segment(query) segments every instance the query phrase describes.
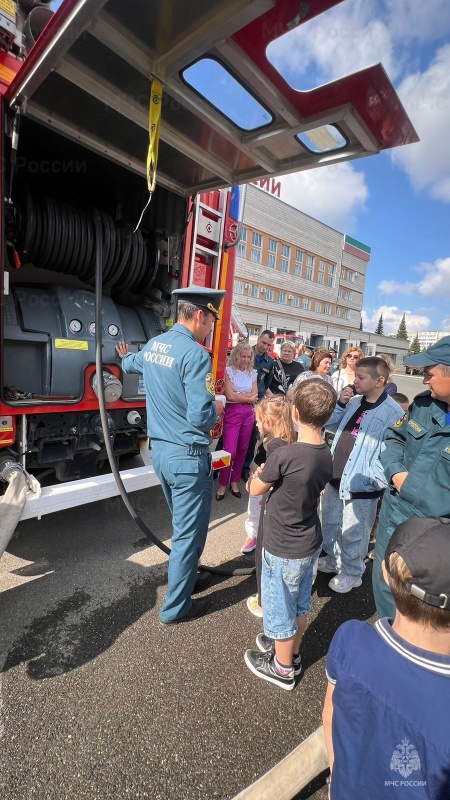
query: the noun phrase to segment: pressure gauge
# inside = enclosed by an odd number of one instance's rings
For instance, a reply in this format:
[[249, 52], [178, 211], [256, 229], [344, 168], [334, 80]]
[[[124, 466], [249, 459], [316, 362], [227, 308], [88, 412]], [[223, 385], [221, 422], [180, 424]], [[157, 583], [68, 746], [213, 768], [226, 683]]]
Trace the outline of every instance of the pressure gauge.
[[90, 335], [95, 335], [95, 324], [93, 321], [89, 326], [89, 332], [92, 334]]
[[69, 323], [69, 328], [71, 332], [75, 334], [76, 333], [80, 332], [82, 328], [82, 323], [77, 319], [72, 319]]
[[113, 337], [117, 336], [119, 334], [119, 330], [118, 326], [114, 324], [110, 324], [108, 327], [108, 334]]

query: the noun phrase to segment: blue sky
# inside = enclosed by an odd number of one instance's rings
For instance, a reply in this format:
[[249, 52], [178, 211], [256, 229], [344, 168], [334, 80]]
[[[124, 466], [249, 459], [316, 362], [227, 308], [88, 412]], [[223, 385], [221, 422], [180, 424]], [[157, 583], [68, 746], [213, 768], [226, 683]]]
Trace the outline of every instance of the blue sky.
[[450, 1], [445, 0], [346, 0], [335, 8], [293, 31], [281, 42], [275, 43], [269, 56], [279, 69], [287, 72], [297, 88], [309, 89], [378, 62], [382, 63], [395, 87], [421, 139], [420, 143], [384, 152], [377, 156], [289, 176], [282, 178], [281, 199], [371, 246], [372, 252], [365, 292], [363, 321], [365, 329], [373, 331], [382, 312], [385, 333], [396, 332], [404, 312], [408, 331], [450, 329]]
[[[404, 312], [408, 331], [450, 330], [450, 0], [345, 0], [333, 9], [304, 24], [273, 45], [269, 57], [280, 70], [287, 72], [296, 88], [309, 89], [380, 61], [394, 85], [421, 140], [418, 144], [386, 151], [377, 156], [282, 177], [282, 200], [372, 247], [365, 293], [363, 318], [365, 330], [374, 330], [379, 317], [383, 313], [385, 333], [395, 333]], [[53, 0], [52, 9], [56, 10], [62, 0]]]

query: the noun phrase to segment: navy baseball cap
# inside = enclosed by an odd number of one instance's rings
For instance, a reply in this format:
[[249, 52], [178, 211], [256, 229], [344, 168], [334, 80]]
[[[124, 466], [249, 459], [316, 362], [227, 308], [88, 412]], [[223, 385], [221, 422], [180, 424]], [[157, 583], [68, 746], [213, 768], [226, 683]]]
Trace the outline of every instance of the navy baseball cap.
[[175, 290], [173, 294], [178, 300], [190, 303], [213, 314], [216, 319], [220, 319], [219, 311], [221, 303], [227, 291], [213, 289], [199, 286], [190, 286], [190, 287]]
[[389, 574], [389, 558], [392, 553], [398, 553], [404, 560], [412, 576], [412, 580], [405, 584], [405, 588], [409, 593], [430, 605], [450, 611], [450, 518], [438, 517], [411, 518], [398, 526], [386, 549], [385, 556], [385, 565]]
[[450, 336], [445, 336], [423, 353], [405, 357], [404, 362], [405, 366], [420, 367], [430, 366], [438, 364], [442, 364], [446, 366], [450, 366]]

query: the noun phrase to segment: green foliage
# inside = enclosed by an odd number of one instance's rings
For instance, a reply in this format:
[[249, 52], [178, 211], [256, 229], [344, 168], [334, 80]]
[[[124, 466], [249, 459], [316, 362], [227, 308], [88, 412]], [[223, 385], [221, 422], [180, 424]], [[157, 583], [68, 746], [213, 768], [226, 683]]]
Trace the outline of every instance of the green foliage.
[[417, 333], [410, 345], [408, 352], [408, 355], [414, 355], [418, 354], [422, 351], [421, 350]]
[[406, 328], [405, 318], [405, 314], [404, 313], [398, 329], [396, 337], [398, 339], [407, 340], [408, 336]]
[[382, 335], [383, 335], [383, 314], [381, 314], [376, 328], [375, 330], [375, 334]]

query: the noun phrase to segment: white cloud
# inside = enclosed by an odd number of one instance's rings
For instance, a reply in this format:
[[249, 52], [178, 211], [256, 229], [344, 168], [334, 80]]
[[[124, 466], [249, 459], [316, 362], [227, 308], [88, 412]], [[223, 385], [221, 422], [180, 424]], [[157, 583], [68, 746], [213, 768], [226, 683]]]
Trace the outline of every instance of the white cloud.
[[378, 289], [383, 293], [387, 295], [398, 294], [409, 296], [417, 294], [428, 297], [436, 297], [442, 299], [450, 298], [450, 258], [436, 260], [434, 263], [424, 263], [415, 268], [418, 271], [424, 273], [424, 277], [418, 282], [401, 282], [384, 280], [378, 285]]
[[[347, 0], [347, 1], [305, 23], [277, 40], [268, 47], [268, 59], [282, 72], [296, 73], [296, 89], [306, 89], [337, 79], [381, 61], [391, 79], [396, 77], [398, 70], [395, 62], [391, 34], [380, 9], [375, 8], [373, 0]], [[315, 78], [311, 84], [311, 74]], [[374, 18], [377, 11], [380, 16]]]
[[364, 330], [370, 331], [374, 331], [378, 323], [381, 313], [383, 316], [383, 329], [384, 335], [388, 335], [392, 333], [397, 333], [399, 325], [405, 313], [405, 322], [407, 331], [416, 331], [414, 332], [426, 331], [430, 329], [430, 318], [425, 315], [417, 315], [408, 310], [400, 309], [396, 306], [391, 306], [383, 305], [376, 309], [370, 314], [363, 309], [362, 314], [363, 326]]
[[441, 330], [450, 332], [450, 317], [447, 318], [443, 320]]
[[354, 228], [357, 212], [364, 210], [368, 192], [364, 174], [356, 171], [352, 165], [346, 162], [284, 176], [280, 179], [282, 187], [281, 194], [282, 200], [309, 215], [341, 231], [348, 232]]
[[389, 28], [396, 39], [408, 39], [424, 43], [436, 41], [447, 37], [450, 32], [450, 18], [448, 0], [399, 0], [388, 0], [387, 7], [389, 18]]
[[393, 281], [383, 280], [378, 286], [379, 290], [384, 294], [388, 295], [397, 294], [411, 295], [417, 291], [417, 283], [408, 283]]
[[420, 138], [419, 143], [394, 149], [391, 154], [393, 161], [405, 170], [417, 191], [426, 191], [435, 199], [450, 203], [450, 45], [446, 44], [438, 50], [433, 61], [424, 73], [417, 72], [406, 77], [398, 88], [398, 93], [413, 124]]

